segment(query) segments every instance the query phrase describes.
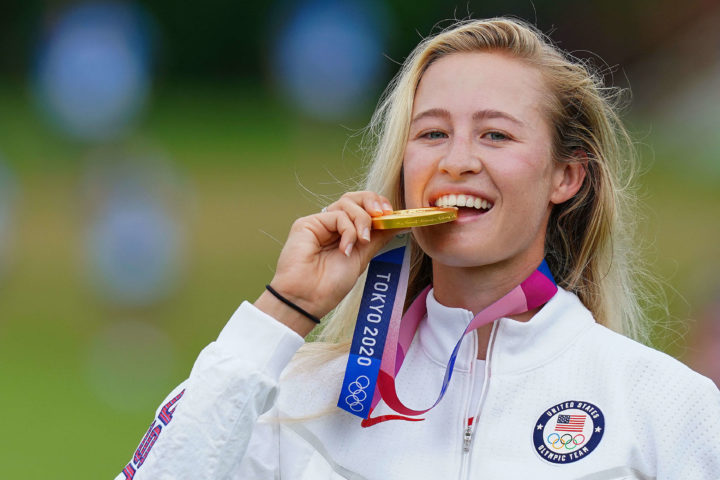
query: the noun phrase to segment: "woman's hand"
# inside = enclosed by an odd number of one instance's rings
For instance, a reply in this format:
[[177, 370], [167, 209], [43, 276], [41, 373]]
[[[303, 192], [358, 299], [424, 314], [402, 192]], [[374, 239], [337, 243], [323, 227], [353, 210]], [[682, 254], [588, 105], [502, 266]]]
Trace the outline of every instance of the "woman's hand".
[[[386, 198], [373, 192], [364, 191], [346, 193], [323, 212], [298, 219], [294, 222], [278, 260], [276, 272], [270, 285], [280, 294], [313, 315], [322, 317], [335, 307], [348, 293], [373, 257], [397, 232], [392, 230], [377, 230], [371, 233], [371, 217], [392, 213], [392, 207]], [[255, 302], [255, 306], [282, 322], [303, 336], [310, 332], [315, 324], [265, 291]]]

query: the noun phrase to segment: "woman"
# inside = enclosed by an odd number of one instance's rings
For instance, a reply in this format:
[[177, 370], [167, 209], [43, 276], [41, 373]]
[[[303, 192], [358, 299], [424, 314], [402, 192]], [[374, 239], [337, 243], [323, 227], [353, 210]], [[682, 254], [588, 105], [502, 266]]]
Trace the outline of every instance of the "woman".
[[[532, 27], [515, 20], [465, 21], [421, 43], [407, 60], [370, 124], [379, 140], [365, 191], [346, 194], [323, 212], [296, 220], [280, 256], [271, 287], [252, 305], [244, 302], [215, 341], [201, 353], [188, 380], [169, 395], [120, 478], [357, 478], [720, 478], [720, 394], [712, 383], [676, 361], [617, 333], [644, 338], [630, 259], [627, 174], [632, 164], [631, 144], [600, 83], [584, 66], [568, 59]], [[396, 378], [397, 400], [382, 387], [382, 399], [363, 420], [333, 406], [339, 397], [360, 402], [365, 383], [340, 390], [368, 262], [397, 232], [370, 231], [371, 219], [393, 209], [456, 205], [460, 211], [457, 222], [412, 229], [413, 258], [407, 295], [420, 322]], [[533, 275], [544, 258], [560, 289], [539, 303], [523, 298], [525, 308], [511, 309], [465, 335], [457, 348], [452, 379], [448, 382], [448, 358], [468, 325]], [[307, 345], [291, 360], [315, 322], [332, 310], [316, 343]], [[445, 382], [444, 397], [427, 414], [407, 415], [432, 405]]]

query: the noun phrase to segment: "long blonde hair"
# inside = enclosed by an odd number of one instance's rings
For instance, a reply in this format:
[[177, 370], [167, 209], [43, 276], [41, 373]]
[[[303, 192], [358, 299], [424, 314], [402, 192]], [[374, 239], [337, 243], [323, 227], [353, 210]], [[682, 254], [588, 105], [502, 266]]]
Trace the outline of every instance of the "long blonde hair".
[[[537, 68], [544, 77], [548, 90], [545, 106], [554, 127], [553, 156], [557, 162], [585, 162], [586, 178], [576, 197], [553, 207], [546, 234], [546, 259], [559, 285], [577, 295], [599, 323], [639, 341], [648, 341], [639, 291], [638, 272], [631, 236], [633, 201], [631, 186], [637, 163], [632, 141], [617, 113], [617, 89], [604, 87], [601, 75], [558, 49], [546, 36], [530, 25], [516, 19], [496, 18], [462, 21], [420, 43], [405, 61], [400, 71], [385, 91], [366, 131], [366, 137], [373, 145], [372, 161], [368, 170], [365, 188], [380, 193], [393, 201], [395, 206], [403, 206], [402, 166], [416, 89], [427, 67], [441, 57], [461, 52], [504, 52]], [[325, 327], [317, 337], [320, 343], [309, 349], [344, 350], [351, 338], [364, 282], [363, 275], [348, 295], [327, 318]], [[410, 299], [432, 280], [431, 260], [413, 243], [413, 261], [408, 295]]]

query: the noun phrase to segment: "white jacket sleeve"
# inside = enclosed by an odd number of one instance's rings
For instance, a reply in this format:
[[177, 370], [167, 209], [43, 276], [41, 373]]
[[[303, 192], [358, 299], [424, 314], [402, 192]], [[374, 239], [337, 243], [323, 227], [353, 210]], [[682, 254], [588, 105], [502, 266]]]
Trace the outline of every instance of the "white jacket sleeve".
[[245, 301], [233, 315], [216, 340], [201, 352], [193, 367], [189, 378], [174, 390], [159, 407], [152, 423], [131, 459], [115, 480], [133, 480], [191, 479], [202, 478], [225, 479], [236, 469], [242, 460], [259, 416], [269, 410], [275, 402], [279, 375], [303, 343], [302, 337]]

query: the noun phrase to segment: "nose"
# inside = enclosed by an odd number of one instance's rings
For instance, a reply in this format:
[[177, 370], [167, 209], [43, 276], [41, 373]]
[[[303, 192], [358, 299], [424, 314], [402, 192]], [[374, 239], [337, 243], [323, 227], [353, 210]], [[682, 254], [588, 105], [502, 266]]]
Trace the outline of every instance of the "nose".
[[439, 171], [455, 178], [461, 178], [465, 175], [479, 173], [483, 168], [481, 159], [474, 150], [473, 143], [468, 137], [455, 135], [449, 145], [449, 148], [441, 159], [438, 165]]

